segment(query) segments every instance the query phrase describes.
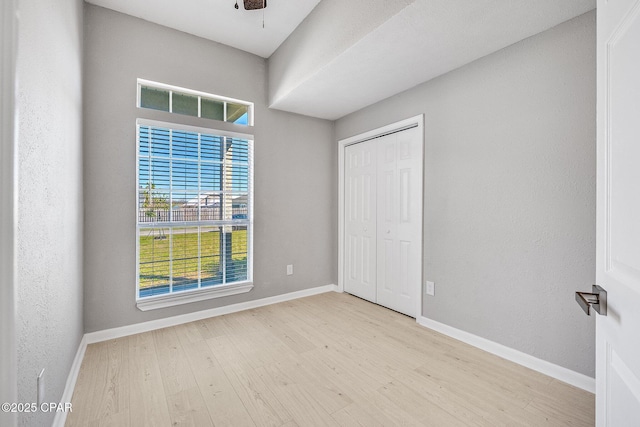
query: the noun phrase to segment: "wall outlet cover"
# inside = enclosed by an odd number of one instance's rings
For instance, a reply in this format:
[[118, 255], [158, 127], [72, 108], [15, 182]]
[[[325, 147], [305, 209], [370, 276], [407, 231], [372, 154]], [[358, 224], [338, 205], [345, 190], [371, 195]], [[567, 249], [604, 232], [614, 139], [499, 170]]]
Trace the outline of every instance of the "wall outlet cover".
[[434, 296], [435, 294], [435, 283], [431, 281], [426, 281], [426, 289], [425, 291], [427, 295]]
[[45, 392], [45, 384], [44, 375], [45, 369], [43, 368], [37, 377], [37, 402], [38, 406], [40, 406], [42, 402], [43, 404]]
[[287, 275], [293, 275], [293, 265], [287, 265]]

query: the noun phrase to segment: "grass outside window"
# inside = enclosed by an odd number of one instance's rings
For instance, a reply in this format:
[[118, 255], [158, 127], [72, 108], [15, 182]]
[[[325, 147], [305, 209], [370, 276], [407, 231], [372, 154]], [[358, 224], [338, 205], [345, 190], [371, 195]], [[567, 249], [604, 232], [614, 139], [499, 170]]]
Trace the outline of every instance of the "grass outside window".
[[[246, 279], [248, 246], [246, 228], [237, 229], [225, 234], [221, 231], [222, 227], [188, 227], [184, 229], [148, 228], [140, 229], [140, 269], [139, 284], [140, 290], [157, 288], [159, 291], [173, 283], [174, 291], [196, 288], [199, 279], [203, 287], [222, 283], [225, 274], [228, 281], [238, 281]], [[200, 253], [200, 261], [197, 260]], [[223, 245], [224, 240], [227, 244]]]

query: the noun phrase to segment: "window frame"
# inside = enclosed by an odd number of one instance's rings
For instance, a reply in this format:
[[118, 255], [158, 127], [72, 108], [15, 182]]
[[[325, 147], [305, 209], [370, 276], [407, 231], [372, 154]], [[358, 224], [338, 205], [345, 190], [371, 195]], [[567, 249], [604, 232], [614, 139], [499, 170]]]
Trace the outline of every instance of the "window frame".
[[[172, 306], [248, 292], [253, 288], [253, 236], [254, 216], [253, 212], [254, 184], [254, 134], [229, 131], [206, 127], [201, 127], [182, 124], [179, 120], [175, 122], [167, 122], [141, 118], [136, 118], [136, 196], [135, 200], [136, 254], [136, 305], [138, 309], [144, 311]], [[180, 291], [142, 297], [140, 295], [140, 234], [141, 230], [152, 228], [147, 224], [141, 226], [139, 219], [140, 209], [139, 201], [140, 197], [140, 127], [157, 127], [174, 130], [247, 140], [249, 145], [248, 165], [247, 220], [221, 220], [182, 222], [157, 222], [151, 223], [163, 228], [182, 228], [196, 226], [234, 226], [247, 226], [247, 276], [245, 280], [202, 287]]]

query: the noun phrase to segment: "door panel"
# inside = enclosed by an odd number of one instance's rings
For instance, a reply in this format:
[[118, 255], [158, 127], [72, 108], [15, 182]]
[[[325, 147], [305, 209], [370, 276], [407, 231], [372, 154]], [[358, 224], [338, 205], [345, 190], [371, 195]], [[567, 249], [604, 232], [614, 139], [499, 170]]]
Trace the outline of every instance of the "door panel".
[[608, 358], [610, 369], [607, 375], [609, 384], [608, 389], [610, 392], [610, 403], [607, 411], [610, 415], [608, 425], [613, 426], [619, 426], [632, 425], [640, 420], [640, 406], [637, 404], [640, 397], [640, 384], [637, 377], [618, 355], [610, 346]]
[[607, 292], [608, 316], [598, 316], [596, 326], [596, 426], [636, 426], [640, 417], [640, 312], [640, 188], [640, 22], [640, 0], [621, 0], [613, 2], [598, 0], [598, 41], [598, 95], [597, 99], [598, 123], [598, 149], [597, 281]]
[[413, 250], [411, 242], [403, 241], [399, 241], [400, 250], [399, 255], [399, 267], [398, 271], [399, 277], [399, 287], [398, 291], [401, 298], [413, 298], [415, 296], [412, 291], [410, 265], [411, 267], [411, 251]]
[[386, 305], [387, 300], [393, 297], [394, 287], [393, 289], [394, 275], [394, 260], [395, 256], [394, 249], [394, 242], [390, 239], [386, 238], [382, 240], [381, 254], [378, 259], [379, 261], [378, 270], [379, 277], [378, 302], [383, 305]]
[[345, 191], [345, 240], [349, 243], [345, 245], [345, 269], [348, 273], [344, 279], [344, 291], [376, 303], [376, 176], [376, 144], [371, 141], [345, 147], [345, 183], [347, 183]]
[[357, 236], [351, 234], [346, 236], [348, 243], [346, 253], [346, 259], [349, 261], [346, 263], [348, 274], [348, 279], [353, 280], [357, 280], [357, 264], [356, 260], [357, 252], [357, 245], [358, 241]]
[[399, 171], [400, 177], [399, 181], [400, 187], [399, 193], [400, 195], [400, 201], [399, 206], [400, 210], [399, 221], [405, 223], [410, 222], [410, 218], [411, 210], [409, 207], [410, 201], [410, 188], [411, 170], [407, 169], [403, 169]]
[[375, 206], [371, 198], [376, 196], [372, 193], [373, 191], [372, 182], [375, 178], [367, 174], [362, 176], [362, 204], [363, 208], [362, 213], [362, 220], [368, 223], [376, 220], [372, 217], [374, 213], [373, 209]]
[[396, 134], [397, 138], [398, 155], [396, 165], [399, 174], [398, 185], [398, 218], [396, 236], [399, 248], [398, 252], [401, 257], [399, 261], [406, 273], [406, 278], [401, 281], [397, 296], [396, 310], [414, 317], [422, 314], [417, 312], [421, 298], [422, 268], [422, 247], [423, 219], [422, 215], [423, 187], [423, 155], [422, 136], [419, 129], [415, 128]]
[[375, 239], [369, 236], [363, 236], [361, 240], [362, 244], [362, 283], [367, 286], [374, 286], [376, 282], [375, 279], [375, 255], [376, 251], [375, 246]]
[[395, 171], [391, 170], [391, 171], [388, 170], [383, 172], [383, 177], [381, 183], [380, 190], [384, 197], [381, 198], [382, 204], [382, 208], [380, 211], [384, 218], [384, 222], [392, 222], [393, 220], [394, 179]]
[[422, 139], [417, 128], [404, 131], [378, 138], [379, 150], [385, 154], [378, 164], [379, 178], [378, 211], [385, 214], [378, 217], [378, 239], [385, 241], [384, 253], [380, 253], [379, 257], [384, 257], [386, 263], [378, 265], [378, 282], [377, 303], [411, 316], [416, 317], [420, 295], [422, 271]]
[[396, 134], [391, 134], [377, 139], [379, 151], [384, 154], [378, 161], [378, 183], [379, 187], [378, 198], [378, 209], [379, 215], [377, 223], [377, 234], [380, 245], [378, 249], [378, 261], [377, 272], [378, 276], [377, 299], [378, 304], [397, 310], [396, 297], [399, 273], [396, 236], [397, 222], [397, 202], [398, 198], [397, 185], [396, 150]]

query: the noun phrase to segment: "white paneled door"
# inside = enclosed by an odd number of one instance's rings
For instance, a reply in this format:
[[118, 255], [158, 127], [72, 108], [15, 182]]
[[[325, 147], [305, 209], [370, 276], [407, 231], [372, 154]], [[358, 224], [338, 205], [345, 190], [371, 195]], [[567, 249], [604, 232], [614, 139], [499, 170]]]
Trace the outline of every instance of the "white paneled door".
[[598, 114], [597, 159], [598, 186], [597, 219], [597, 283], [607, 291], [608, 315], [596, 317], [596, 423], [598, 427], [640, 426], [640, 0], [597, 1], [597, 28], [598, 50], [597, 54], [598, 82], [597, 110]]
[[376, 298], [376, 224], [377, 144], [374, 140], [348, 146], [345, 151], [345, 169], [344, 180], [345, 210], [344, 214], [345, 222], [345, 256], [344, 281], [345, 291], [365, 299], [375, 302]]
[[422, 173], [423, 157], [421, 128], [414, 128], [392, 133], [345, 147], [344, 163], [345, 226], [344, 239], [344, 281], [345, 291], [413, 317], [418, 315], [422, 273]]
[[417, 127], [385, 136], [377, 140], [378, 146], [377, 238], [378, 246], [377, 255], [377, 303], [416, 318], [417, 297], [416, 287], [420, 287], [421, 280], [422, 210], [422, 140]]

